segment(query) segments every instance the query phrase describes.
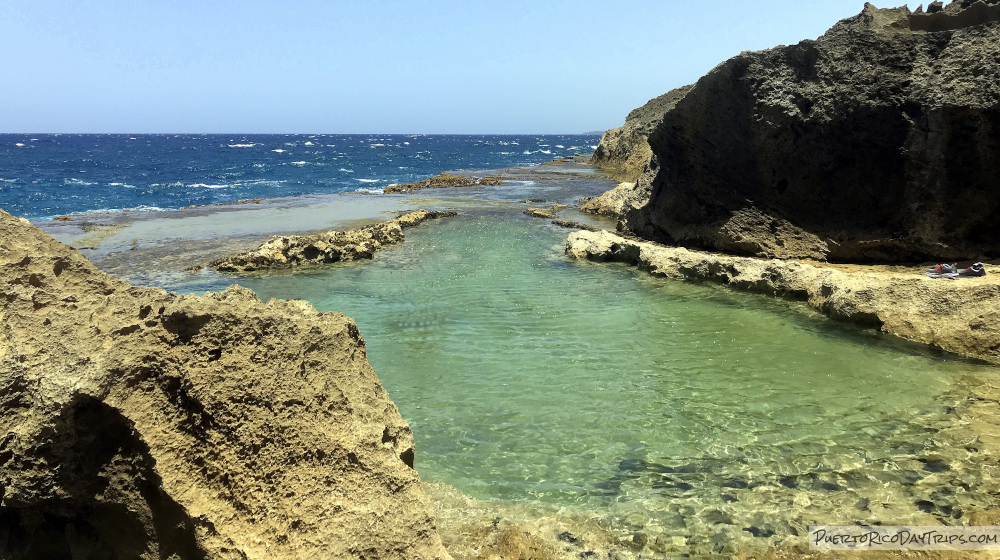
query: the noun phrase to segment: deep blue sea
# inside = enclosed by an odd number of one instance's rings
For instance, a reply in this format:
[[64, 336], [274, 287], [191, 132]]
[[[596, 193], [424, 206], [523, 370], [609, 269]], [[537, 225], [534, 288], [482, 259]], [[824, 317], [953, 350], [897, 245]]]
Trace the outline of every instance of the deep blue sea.
[[0, 208], [12, 214], [34, 220], [50, 219], [61, 214], [128, 209], [168, 209], [262, 197], [359, 191], [380, 192], [386, 185], [416, 181], [449, 170], [499, 168], [532, 165], [596, 149], [598, 135], [234, 135], [219, 134], [191, 135], [0, 134]]

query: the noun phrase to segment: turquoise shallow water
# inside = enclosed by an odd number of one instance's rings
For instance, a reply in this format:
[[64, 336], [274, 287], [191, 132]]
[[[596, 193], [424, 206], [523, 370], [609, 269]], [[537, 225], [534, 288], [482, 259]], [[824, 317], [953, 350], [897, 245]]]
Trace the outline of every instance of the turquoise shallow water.
[[940, 356], [885, 336], [829, 321], [801, 304], [707, 285], [657, 279], [629, 267], [573, 261], [562, 255], [567, 230], [519, 214], [479, 212], [408, 229], [406, 243], [380, 252], [374, 261], [312, 271], [237, 279], [263, 298], [302, 298], [323, 310], [338, 310], [355, 318], [367, 342], [370, 361], [416, 435], [418, 469], [424, 479], [446, 482], [478, 498], [541, 502], [603, 512], [613, 523], [683, 534], [693, 539], [717, 535], [775, 540], [799, 534], [812, 522], [915, 522], [926, 516], [957, 523], [969, 503], [985, 505], [995, 499], [977, 489], [984, 481], [972, 452], [942, 439], [956, 422], [952, 412], [970, 383], [994, 372], [968, 362]]

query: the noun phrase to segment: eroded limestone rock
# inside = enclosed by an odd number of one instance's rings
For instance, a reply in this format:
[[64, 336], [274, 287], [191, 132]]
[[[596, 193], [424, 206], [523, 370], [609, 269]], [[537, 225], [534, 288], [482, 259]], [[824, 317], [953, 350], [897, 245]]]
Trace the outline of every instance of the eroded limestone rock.
[[387, 221], [353, 230], [343, 231], [332, 230], [305, 236], [274, 236], [255, 249], [220, 258], [210, 263], [209, 266], [223, 272], [247, 272], [279, 268], [291, 268], [296, 266], [325, 264], [362, 259], [370, 259], [385, 245], [401, 242], [404, 238], [403, 229], [415, 226], [427, 220], [455, 216], [457, 212], [417, 210]]
[[1000, 364], [1000, 279], [995, 272], [979, 278], [953, 280], [928, 279], [920, 268], [907, 270], [873, 267], [823, 265], [784, 260], [720, 255], [632, 240], [607, 231], [595, 232], [574, 232], [568, 237], [566, 251], [568, 256], [599, 262], [626, 262], [660, 276], [704, 280], [722, 283], [734, 288], [803, 300], [833, 318], [880, 329], [885, 332], [946, 350]]
[[318, 313], [305, 301], [260, 302], [251, 291], [238, 287], [200, 297], [131, 286], [99, 271], [87, 259], [25, 222], [0, 211], [0, 557], [12, 559], [62, 558], [217, 559], [349, 558], [446, 559], [430, 505], [414, 468], [413, 436], [366, 359], [365, 345], [353, 320], [339, 313]]
[[[911, 14], [907, 8], [878, 9], [868, 4], [860, 15], [841, 21], [818, 39], [758, 52], [745, 52], [719, 65], [689, 88], [677, 90], [632, 113], [623, 128], [605, 134], [594, 161], [618, 166], [637, 157], [644, 162], [636, 188], [646, 196], [625, 208], [619, 227], [653, 241], [761, 256], [782, 256], [856, 262], [980, 259], [1000, 253], [1000, 120], [1000, 2], [960, 0], [930, 14]], [[734, 223], [750, 223], [750, 227], [727, 227]], [[767, 217], [754, 224], [747, 216]]]
[[477, 186], [496, 186], [506, 184], [502, 178], [493, 176], [477, 177], [473, 177], [461, 176], [448, 173], [442, 173], [436, 176], [412, 183], [386, 186], [382, 191], [386, 194], [402, 194], [424, 189], [435, 188], [447, 188]]

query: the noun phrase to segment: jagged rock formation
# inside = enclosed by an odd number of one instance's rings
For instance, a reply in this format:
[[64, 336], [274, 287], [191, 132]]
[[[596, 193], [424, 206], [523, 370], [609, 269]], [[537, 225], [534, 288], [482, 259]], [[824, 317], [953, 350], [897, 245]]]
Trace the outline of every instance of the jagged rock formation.
[[622, 181], [635, 183], [645, 169], [652, 153], [647, 140], [666, 112], [672, 110], [678, 101], [684, 97], [692, 87], [690, 85], [675, 89], [651, 100], [641, 107], [630, 112], [623, 127], [606, 131], [591, 158], [591, 164], [616, 169], [615, 177]]
[[[1000, 0], [974, 1], [962, 0], [929, 14], [866, 6], [862, 14], [839, 22], [818, 40], [757, 52], [745, 52], [717, 66], [690, 88], [677, 90], [633, 113], [623, 128], [606, 133], [594, 161], [616, 163], [651, 152], [637, 186], [640, 196], [624, 212], [620, 228], [655, 241], [769, 257], [806, 257], [855, 262], [953, 260], [1000, 254], [1000, 66]], [[646, 146], [639, 140], [647, 129]]]
[[573, 257], [600, 262], [623, 262], [637, 266], [657, 276], [718, 282], [734, 288], [803, 300], [833, 318], [880, 329], [890, 334], [995, 363], [1000, 363], [1000, 282], [996, 274], [952, 281], [926, 278], [921, 271], [885, 271], [874, 267], [853, 271], [790, 261], [719, 255], [627, 239], [607, 231], [571, 233], [567, 241], [566, 254]]
[[636, 194], [636, 183], [624, 182], [598, 197], [594, 197], [586, 201], [581, 207], [581, 211], [592, 214], [615, 218], [620, 218], [624, 209], [626, 208], [630, 201]]
[[383, 194], [394, 194], [409, 193], [418, 190], [433, 188], [446, 188], [476, 186], [496, 186], [506, 184], [502, 178], [493, 176], [479, 177], [470, 177], [454, 175], [445, 172], [433, 177], [416, 182], [407, 184], [389, 185], [383, 189]]
[[343, 261], [373, 258], [374, 254], [385, 245], [401, 242], [404, 238], [403, 229], [413, 227], [427, 220], [458, 215], [453, 211], [435, 211], [417, 210], [387, 221], [353, 230], [343, 231], [332, 230], [305, 236], [273, 236], [255, 249], [216, 259], [208, 266], [223, 272], [247, 272], [279, 268], [290, 268], [298, 266], [328, 264]]
[[48, 558], [226, 559], [335, 558], [449, 559], [436, 532], [434, 516], [414, 468], [413, 436], [367, 362], [364, 343], [353, 320], [339, 313], [319, 313], [302, 301], [261, 303], [249, 290], [237, 287], [201, 297], [176, 295], [158, 289], [134, 287], [100, 272], [84, 257], [21, 220], [0, 211], [0, 464], [0, 557], [14, 560]]

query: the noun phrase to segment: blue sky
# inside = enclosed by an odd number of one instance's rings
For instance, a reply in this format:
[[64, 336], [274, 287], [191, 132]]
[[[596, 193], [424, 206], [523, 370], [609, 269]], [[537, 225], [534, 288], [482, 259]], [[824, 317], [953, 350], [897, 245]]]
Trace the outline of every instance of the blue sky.
[[[816, 37], [840, 19], [860, 13], [863, 0], [613, 1], [412, 1], [226, 0], [176, 1], [4, 0], [0, 5], [0, 132], [487, 133], [576, 133], [620, 126], [629, 111], [668, 90], [694, 81], [718, 63], [738, 53]], [[881, 8], [900, 5], [894, 2], [872, 2]]]

